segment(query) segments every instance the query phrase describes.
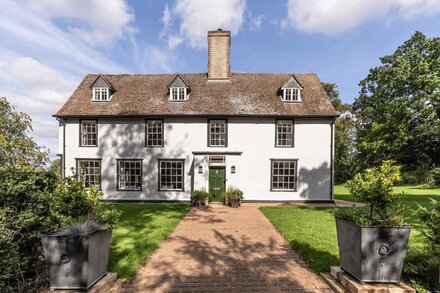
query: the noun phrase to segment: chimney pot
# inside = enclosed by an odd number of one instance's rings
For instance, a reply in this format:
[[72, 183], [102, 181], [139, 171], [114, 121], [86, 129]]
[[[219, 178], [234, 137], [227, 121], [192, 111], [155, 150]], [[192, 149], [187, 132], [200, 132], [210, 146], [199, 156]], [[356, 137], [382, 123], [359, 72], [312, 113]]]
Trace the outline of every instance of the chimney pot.
[[231, 35], [230, 31], [224, 31], [220, 28], [216, 31], [209, 31], [208, 34], [208, 80], [225, 80], [229, 79], [230, 75], [230, 53]]

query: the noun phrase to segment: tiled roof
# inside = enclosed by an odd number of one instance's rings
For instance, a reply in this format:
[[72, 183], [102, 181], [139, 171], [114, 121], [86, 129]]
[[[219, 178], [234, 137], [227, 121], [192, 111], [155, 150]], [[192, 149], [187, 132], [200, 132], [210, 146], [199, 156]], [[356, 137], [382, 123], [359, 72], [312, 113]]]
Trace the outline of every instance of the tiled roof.
[[337, 116], [336, 112], [324, 91], [316, 74], [293, 74], [302, 86], [301, 96], [302, 102], [298, 103], [289, 103], [283, 102], [278, 90], [292, 74], [266, 74], [244, 73], [231, 73], [229, 81], [208, 81], [207, 76], [204, 72], [203, 74], [179, 74], [191, 88], [186, 102], [174, 102], [169, 100], [167, 86], [175, 75], [171, 74], [135, 74], [103, 75], [115, 91], [111, 100], [107, 102], [93, 102], [91, 98], [92, 94], [91, 85], [99, 75], [87, 75], [65, 104], [54, 116], [60, 117], [103, 116], [136, 116], [159, 115], [163, 116], [176, 115], [248, 116]]

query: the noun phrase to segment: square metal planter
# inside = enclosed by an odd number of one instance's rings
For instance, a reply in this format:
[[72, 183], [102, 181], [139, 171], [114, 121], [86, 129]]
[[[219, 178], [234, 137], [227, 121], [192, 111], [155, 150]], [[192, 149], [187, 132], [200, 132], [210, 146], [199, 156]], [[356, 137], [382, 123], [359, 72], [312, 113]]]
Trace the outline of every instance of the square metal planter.
[[336, 217], [337, 233], [341, 268], [359, 281], [364, 282], [393, 283], [399, 283], [400, 279], [411, 229], [411, 226], [394, 227], [362, 226]]
[[80, 236], [65, 235], [57, 233], [42, 235], [42, 240], [45, 257], [47, 265], [50, 284], [50, 289], [64, 289], [87, 290], [100, 279], [106, 275], [112, 231], [111, 229], [99, 230], [86, 235]]
[[241, 204], [241, 202], [239, 201], [233, 200], [229, 200], [229, 206], [232, 208], [239, 208]]

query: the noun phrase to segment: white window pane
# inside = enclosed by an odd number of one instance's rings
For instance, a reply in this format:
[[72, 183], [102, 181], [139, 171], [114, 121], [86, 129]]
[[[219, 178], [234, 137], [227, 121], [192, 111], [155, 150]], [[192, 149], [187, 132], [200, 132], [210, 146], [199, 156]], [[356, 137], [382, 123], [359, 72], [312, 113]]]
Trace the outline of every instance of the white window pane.
[[118, 161], [118, 167], [119, 171], [118, 178], [119, 189], [124, 190], [141, 190], [142, 172], [141, 173], [142, 167], [142, 160], [131, 160], [129, 161]]
[[296, 167], [297, 161], [290, 160], [286, 161], [280, 160], [273, 160], [272, 163], [272, 186], [271, 186], [273, 190], [279, 190], [294, 191], [296, 187]]
[[183, 182], [184, 178], [183, 167], [183, 162], [179, 161], [169, 160], [165, 161], [161, 160], [159, 166], [160, 166], [159, 175], [160, 173], [159, 182], [159, 190], [183, 190]]

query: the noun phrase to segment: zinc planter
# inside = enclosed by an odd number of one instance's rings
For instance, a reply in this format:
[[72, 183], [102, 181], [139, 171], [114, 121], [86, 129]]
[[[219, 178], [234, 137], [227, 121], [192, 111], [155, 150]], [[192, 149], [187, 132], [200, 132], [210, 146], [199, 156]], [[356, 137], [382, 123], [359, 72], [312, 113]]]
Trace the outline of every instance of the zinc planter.
[[193, 205], [194, 206], [198, 208], [203, 208], [201, 207], [208, 206], [209, 204], [209, 200], [207, 199], [201, 199], [197, 200], [194, 200], [192, 201]]
[[336, 222], [341, 268], [359, 281], [364, 282], [393, 283], [398, 283], [400, 279], [411, 229], [409, 226], [395, 227], [362, 226], [336, 217]]
[[240, 201], [233, 200], [229, 200], [229, 206], [233, 208], [239, 208], [240, 206]]
[[101, 229], [93, 229], [80, 235], [64, 231], [51, 234], [42, 235], [42, 242], [47, 265], [50, 284], [50, 289], [64, 289], [87, 290], [107, 273], [108, 258], [112, 232], [111, 229], [99, 228]]

